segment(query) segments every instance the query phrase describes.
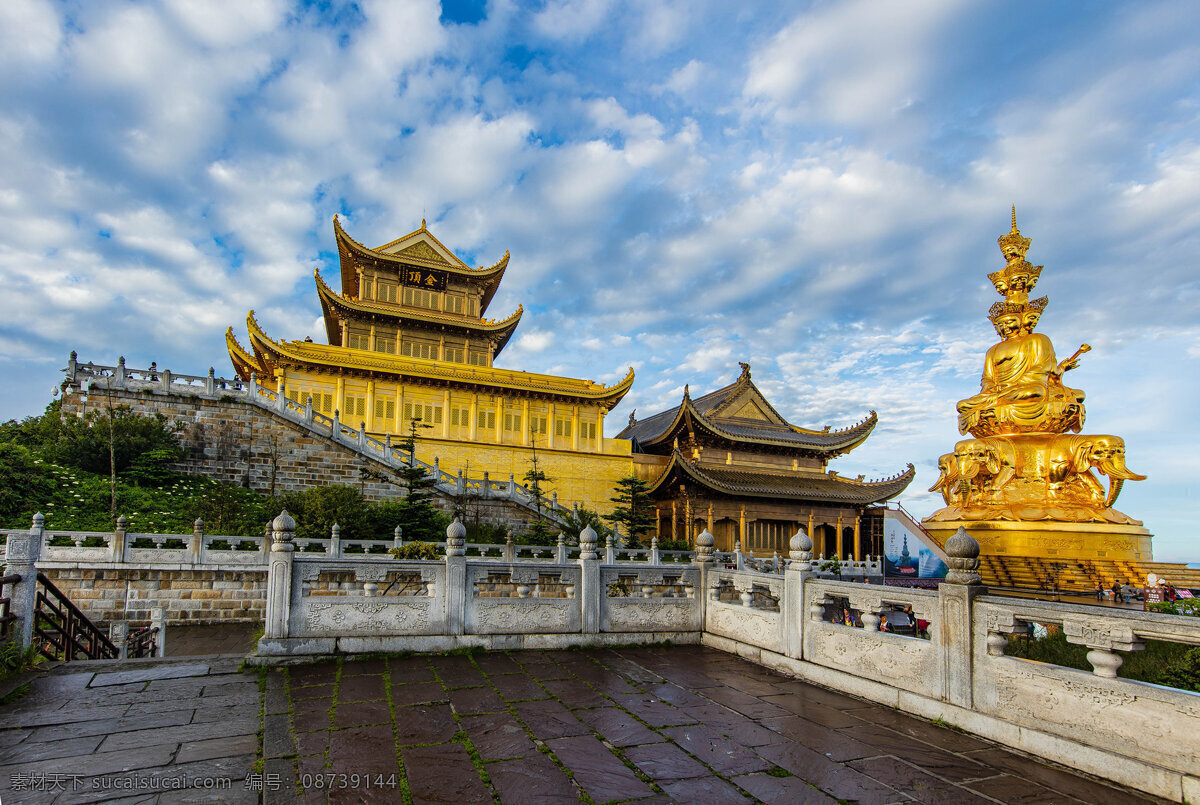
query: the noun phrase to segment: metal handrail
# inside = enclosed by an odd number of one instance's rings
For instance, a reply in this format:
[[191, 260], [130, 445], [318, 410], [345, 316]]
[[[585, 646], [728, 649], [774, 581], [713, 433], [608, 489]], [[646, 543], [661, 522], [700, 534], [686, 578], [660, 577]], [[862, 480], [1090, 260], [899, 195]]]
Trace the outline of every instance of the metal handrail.
[[119, 650], [105, 634], [42, 573], [38, 571], [37, 578], [38, 588], [35, 607], [33, 632], [37, 639], [38, 652], [50, 660], [69, 661], [79, 659], [116, 659], [119, 655]]
[[[0, 595], [0, 639], [7, 639], [11, 636], [12, 624], [16, 622], [17, 616], [11, 613], [11, 601], [12, 595], [10, 590], [9, 595]], [[5, 586], [14, 585], [20, 582], [23, 577], [19, 574], [8, 574], [0, 578], [0, 593], [3, 593]]]

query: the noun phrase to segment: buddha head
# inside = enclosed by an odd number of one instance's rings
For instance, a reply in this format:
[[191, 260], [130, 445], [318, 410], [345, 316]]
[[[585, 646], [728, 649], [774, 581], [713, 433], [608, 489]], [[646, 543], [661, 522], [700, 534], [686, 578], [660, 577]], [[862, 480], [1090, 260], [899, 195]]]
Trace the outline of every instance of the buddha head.
[[1026, 305], [1010, 302], [998, 302], [989, 310], [989, 318], [992, 322], [998, 334], [1004, 341], [1021, 333], [1022, 323], [1022, 317], [1027, 311]]

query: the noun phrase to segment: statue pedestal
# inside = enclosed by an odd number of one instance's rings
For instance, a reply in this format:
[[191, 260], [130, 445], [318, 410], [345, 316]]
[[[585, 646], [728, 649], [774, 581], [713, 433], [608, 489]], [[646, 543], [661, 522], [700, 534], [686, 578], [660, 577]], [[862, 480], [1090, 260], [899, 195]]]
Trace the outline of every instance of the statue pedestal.
[[980, 545], [981, 555], [1021, 556], [1058, 560], [1117, 560], [1152, 561], [1151, 532], [1139, 525], [1104, 523], [1078, 523], [1051, 521], [948, 520], [923, 520], [922, 524], [940, 547], [962, 526]]

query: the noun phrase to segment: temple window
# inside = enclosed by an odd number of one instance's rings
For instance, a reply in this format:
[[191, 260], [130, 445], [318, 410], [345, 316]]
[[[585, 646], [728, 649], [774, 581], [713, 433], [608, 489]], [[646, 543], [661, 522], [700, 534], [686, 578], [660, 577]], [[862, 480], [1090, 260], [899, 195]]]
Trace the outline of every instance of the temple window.
[[465, 362], [465, 348], [446, 345], [444, 348], [444, 360], [451, 362], [461, 363]]
[[596, 437], [596, 424], [591, 422], [580, 422], [580, 438], [584, 440], [594, 441]]
[[374, 416], [376, 420], [393, 420], [395, 412], [395, 400], [389, 397], [376, 397], [374, 403]]
[[522, 416], [520, 412], [506, 412], [504, 416], [504, 430], [510, 432], [519, 432], [522, 427]]
[[395, 340], [392, 338], [388, 338], [382, 337], [377, 334], [375, 344], [375, 351], [390, 354], [395, 354]]
[[362, 396], [356, 396], [346, 395], [345, 410], [343, 414], [343, 420], [352, 417], [364, 417], [366, 410], [366, 398]]
[[488, 357], [486, 352], [477, 351], [471, 350], [469, 358], [469, 363], [473, 365], [484, 366], [488, 366], [487, 359]]
[[482, 430], [495, 430], [495, 411], [481, 411], [477, 411], [477, 427]]
[[376, 286], [376, 301], [393, 303], [397, 303], [397, 286], [393, 284], [379, 282]]
[[445, 295], [445, 311], [450, 313], [463, 314], [465, 307], [465, 297], [460, 294], [449, 293]]
[[548, 417], [534, 414], [530, 416], [530, 432], [535, 434], [545, 436], [548, 431]]
[[403, 415], [405, 420], [419, 420], [425, 424], [438, 425], [442, 424], [442, 407], [428, 404], [415, 403], [405, 403], [403, 409]]
[[406, 286], [403, 292], [403, 298], [404, 304], [408, 305], [436, 310], [440, 308], [440, 294], [434, 291]]
[[401, 354], [405, 356], [427, 359], [431, 360], [436, 359], [438, 346], [436, 343], [423, 342], [404, 340], [401, 346]]
[[347, 334], [347, 347], [351, 349], [365, 350], [369, 349], [369, 335], [351, 332]]
[[562, 419], [556, 419], [555, 424], [555, 436], [558, 438], [571, 438], [572, 434], [572, 423], [570, 420]]
[[450, 411], [450, 423], [452, 427], [469, 428], [470, 424], [470, 413], [468, 408], [456, 407], [452, 407]]

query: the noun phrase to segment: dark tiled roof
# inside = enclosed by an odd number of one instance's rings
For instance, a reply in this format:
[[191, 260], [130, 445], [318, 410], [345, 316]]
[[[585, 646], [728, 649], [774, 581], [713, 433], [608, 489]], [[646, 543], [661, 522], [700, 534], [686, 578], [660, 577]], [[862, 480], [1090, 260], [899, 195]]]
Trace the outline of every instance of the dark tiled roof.
[[877, 481], [862, 481], [825, 474], [760, 471], [699, 466], [675, 453], [671, 462], [660, 477], [655, 486], [677, 473], [684, 474], [715, 491], [736, 495], [812, 500], [831, 500], [860, 504], [874, 503], [893, 497], [903, 491], [915, 477], [915, 468], [910, 463], [906, 471], [893, 477]]

